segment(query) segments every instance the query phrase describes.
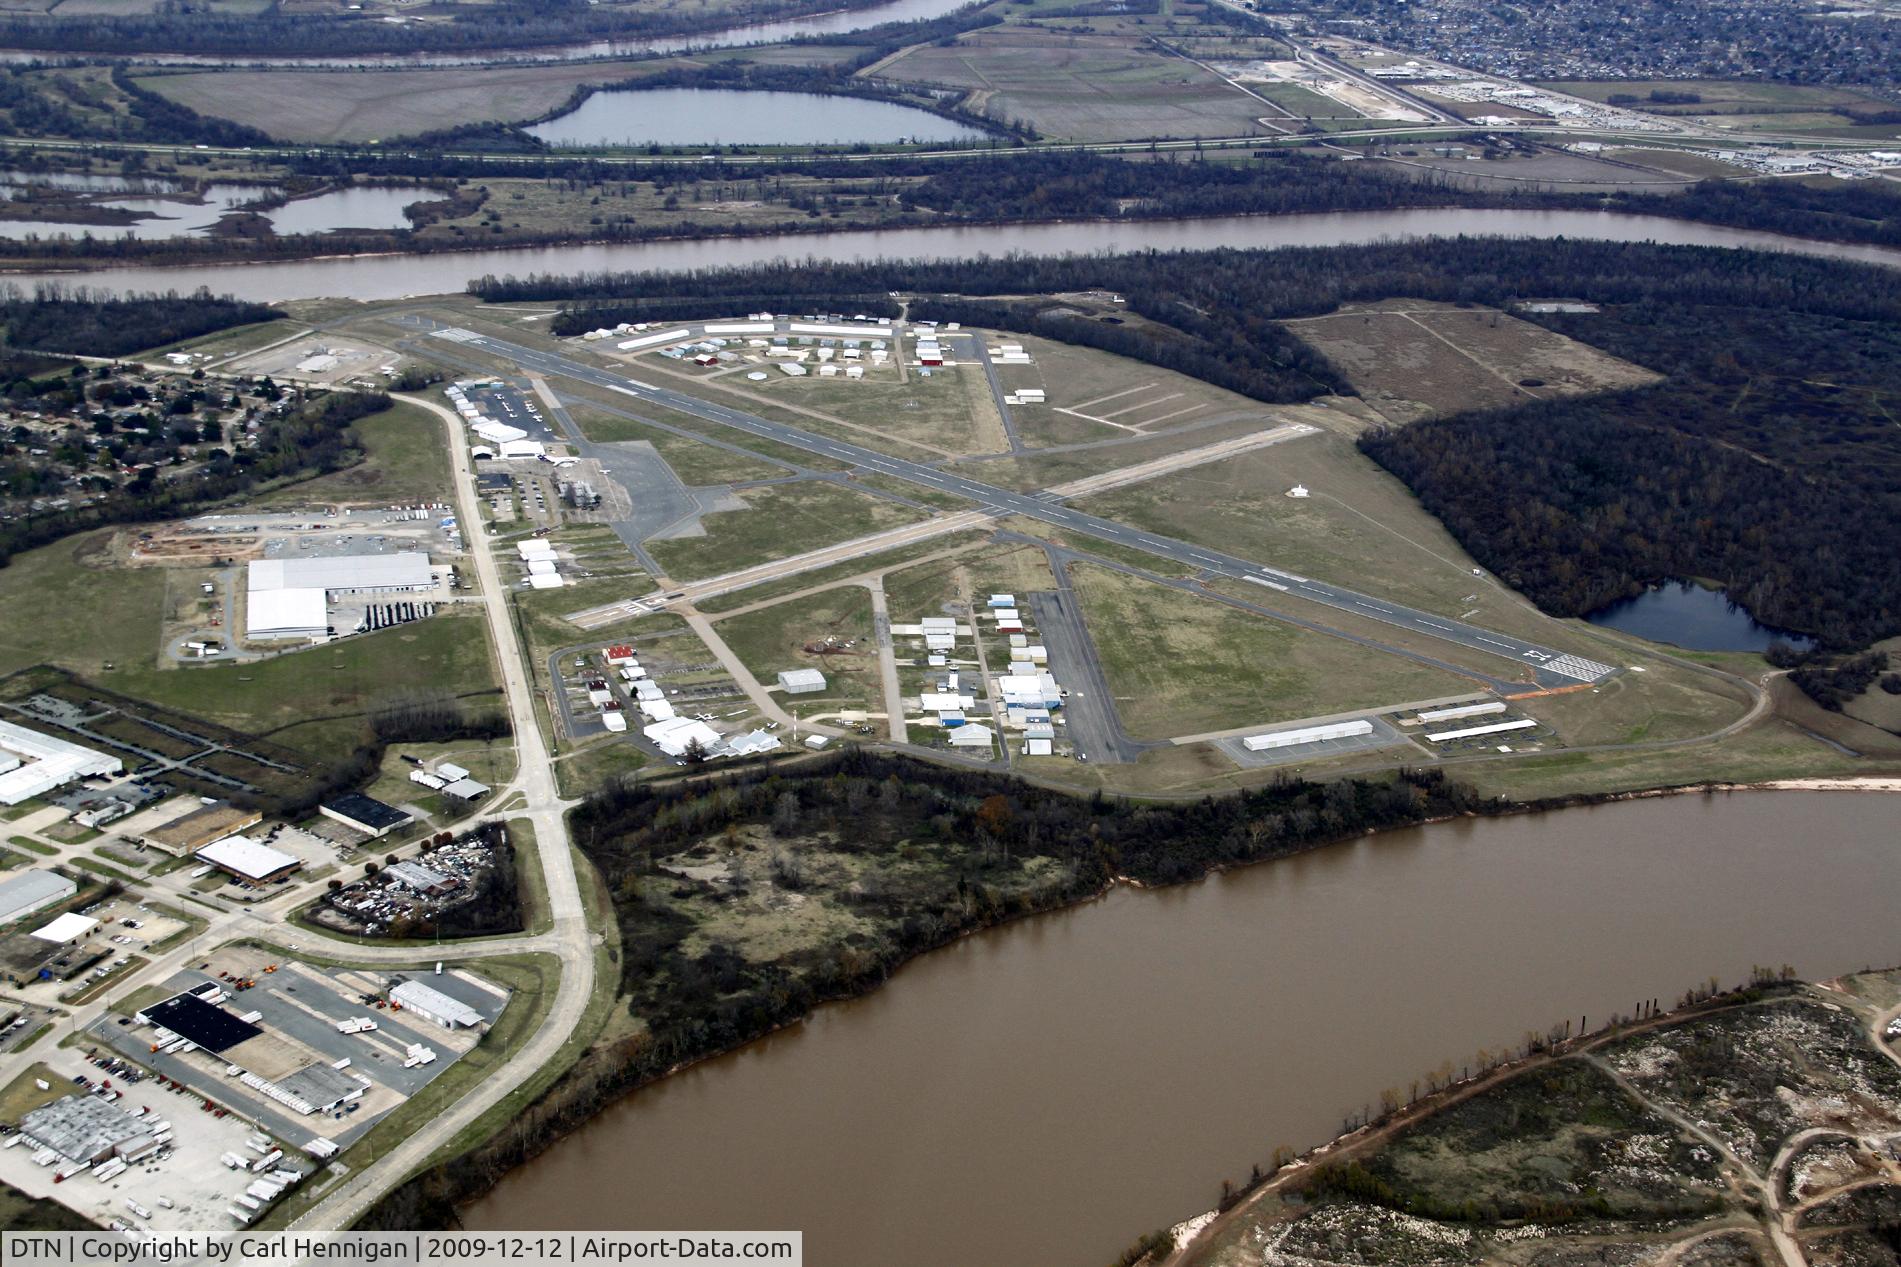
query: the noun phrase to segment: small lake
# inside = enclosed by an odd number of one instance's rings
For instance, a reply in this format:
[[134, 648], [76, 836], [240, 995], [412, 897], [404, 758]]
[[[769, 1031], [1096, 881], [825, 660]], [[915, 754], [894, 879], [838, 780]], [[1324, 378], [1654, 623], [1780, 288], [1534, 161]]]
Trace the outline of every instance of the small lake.
[[539, 139], [554, 146], [673, 145], [828, 145], [954, 142], [985, 139], [990, 133], [914, 107], [860, 98], [814, 93], [720, 89], [664, 88], [597, 92], [571, 112], [525, 130]]
[[1688, 650], [1715, 651], [1762, 651], [1778, 640], [1799, 648], [1811, 645], [1811, 639], [1764, 625], [1720, 590], [1712, 590], [1687, 582], [1671, 582], [1650, 589], [1641, 595], [1619, 601], [1585, 616], [1588, 622]]
[[[88, 236], [101, 240], [164, 240], [207, 233], [224, 216], [274, 194], [272, 187], [249, 184], [211, 184], [196, 195], [178, 192], [141, 193], [99, 200], [95, 205], [136, 212], [145, 218], [129, 224], [95, 224], [45, 220], [0, 220], [0, 238], [10, 239]], [[342, 229], [377, 230], [410, 227], [402, 208], [415, 202], [441, 197], [428, 188], [353, 186], [295, 200], [261, 213], [281, 235], [327, 232]], [[67, 184], [62, 187], [87, 189], [92, 186]], [[32, 176], [31, 184], [51, 183]]]

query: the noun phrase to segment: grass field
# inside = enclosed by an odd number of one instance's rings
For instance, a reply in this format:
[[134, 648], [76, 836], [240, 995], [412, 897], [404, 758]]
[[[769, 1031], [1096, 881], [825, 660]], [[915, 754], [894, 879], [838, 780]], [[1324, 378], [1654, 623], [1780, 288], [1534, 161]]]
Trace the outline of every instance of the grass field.
[[165, 577], [161, 569], [115, 567], [110, 549], [110, 530], [73, 536], [14, 557], [0, 573], [0, 608], [14, 615], [0, 623], [0, 675], [42, 663], [53, 663], [87, 675], [101, 673], [105, 663], [128, 665], [153, 662], [159, 650], [159, 627], [165, 600]]
[[1283, 323], [1295, 334], [1328, 357], [1370, 404], [1396, 423], [1437, 414], [1521, 404], [1537, 398], [1602, 391], [1656, 381], [1656, 374], [1556, 333], [1488, 308], [1468, 308], [1407, 299], [1347, 307], [1335, 314]]
[[1132, 30], [1081, 34], [1032, 26], [1006, 26], [966, 34], [950, 46], [922, 45], [882, 65], [879, 75], [900, 81], [965, 89], [967, 107], [999, 120], [1022, 120], [1048, 138], [1086, 142], [1267, 134], [1254, 120], [1271, 112], [1261, 102], [1187, 60], [1158, 51]]
[[634, 774], [646, 765], [648, 759], [640, 749], [620, 738], [608, 738], [568, 752], [553, 763], [561, 793], [565, 796], [581, 796], [605, 785], [612, 777]]
[[[268, 732], [314, 719], [357, 718], [379, 701], [421, 689], [463, 694], [493, 690], [495, 679], [484, 622], [476, 611], [451, 609], [428, 620], [246, 664], [226, 664], [167, 670], [128, 664], [102, 679], [110, 688], [252, 733]], [[292, 746], [303, 746], [293, 730], [282, 738]]]
[[1471, 690], [1467, 679], [1249, 614], [1104, 568], [1082, 565], [1073, 569], [1073, 580], [1126, 730], [1137, 738], [1164, 738], [1457, 694]]
[[[199, 113], [244, 121], [277, 139], [328, 143], [370, 141], [488, 122], [517, 122], [535, 118], [561, 107], [577, 88], [642, 78], [672, 69], [707, 64], [691, 57], [642, 60], [431, 69], [367, 70], [229, 70], [145, 75], [134, 82]], [[850, 56], [858, 50], [842, 47], [800, 50], [792, 60], [821, 64]]]
[[[1074, 502], [1079, 509], [1432, 611], [1468, 619], [1510, 632], [1552, 636], [1551, 623], [1502, 586], [1473, 576], [1470, 557], [1398, 481], [1370, 462], [1342, 435], [1320, 433]], [[1308, 499], [1292, 499], [1285, 494], [1297, 482], [1310, 490]]]
[[448, 501], [452, 490], [450, 465], [442, 423], [435, 415], [408, 403], [398, 402], [390, 409], [357, 421], [352, 427], [366, 448], [365, 460], [350, 468], [274, 490], [248, 503], [254, 506], [271, 508], [333, 502], [390, 505], [423, 500]]
[[1025, 445], [1034, 448], [1122, 439], [1231, 418], [1267, 419], [1273, 414], [1271, 407], [1196, 379], [1108, 353], [1033, 336], [1006, 334], [993, 337], [1021, 343], [1032, 358], [1032, 365], [998, 365], [998, 377], [1007, 390], [1041, 387], [1047, 392], [1047, 406], [1018, 406], [1012, 412]]
[[[808, 715], [815, 707], [872, 705], [881, 709], [883, 702], [870, 592], [859, 586], [846, 586], [723, 619], [715, 630], [760, 682], [771, 686], [781, 670], [814, 667], [826, 674], [827, 688], [823, 692], [784, 698]], [[803, 649], [824, 644], [829, 637], [840, 649], [834, 654], [814, 654]]]
[[675, 581], [716, 575], [922, 520], [926, 516], [893, 503], [828, 482], [812, 481], [754, 489], [742, 495], [750, 509], [704, 515], [705, 536], [648, 542], [648, 550]]
[[839, 436], [878, 447], [878, 435], [902, 442], [890, 452], [909, 458], [920, 457], [916, 444], [954, 455], [994, 453], [1008, 448], [1001, 419], [981, 367], [974, 364], [898, 382], [895, 370], [885, 371], [889, 377], [850, 381], [812, 377], [792, 378], [776, 374], [763, 383], [749, 385], [764, 396], [873, 429], [873, 436], [860, 431]]

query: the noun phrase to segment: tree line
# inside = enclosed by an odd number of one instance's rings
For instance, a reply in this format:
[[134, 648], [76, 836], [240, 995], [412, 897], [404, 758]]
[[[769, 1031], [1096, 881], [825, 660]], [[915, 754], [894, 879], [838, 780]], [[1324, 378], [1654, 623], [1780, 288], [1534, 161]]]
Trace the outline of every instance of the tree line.
[[242, 325], [281, 319], [284, 314], [271, 306], [212, 295], [205, 287], [187, 295], [175, 292], [120, 295], [51, 285], [37, 286], [30, 296], [11, 285], [0, 287], [0, 342], [14, 349], [112, 358]]

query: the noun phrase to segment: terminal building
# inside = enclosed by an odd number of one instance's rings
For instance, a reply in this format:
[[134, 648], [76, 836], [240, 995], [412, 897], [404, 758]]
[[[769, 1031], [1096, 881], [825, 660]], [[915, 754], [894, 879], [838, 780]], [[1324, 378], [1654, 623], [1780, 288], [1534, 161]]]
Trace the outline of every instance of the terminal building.
[[16, 805], [83, 778], [118, 774], [124, 769], [120, 759], [46, 734], [7, 722], [0, 722], [0, 804]]

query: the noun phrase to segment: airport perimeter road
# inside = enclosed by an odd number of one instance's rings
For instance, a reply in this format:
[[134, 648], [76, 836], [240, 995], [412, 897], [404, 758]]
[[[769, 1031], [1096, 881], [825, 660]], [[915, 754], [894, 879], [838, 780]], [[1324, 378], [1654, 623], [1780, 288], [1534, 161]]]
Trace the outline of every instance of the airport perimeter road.
[[455, 1136], [554, 1060], [567, 1040], [583, 1022], [595, 981], [594, 940], [589, 930], [565, 819], [570, 803], [559, 798], [547, 749], [534, 708], [532, 688], [489, 539], [483, 530], [460, 417], [421, 397], [399, 396], [440, 416], [449, 432], [457, 506], [474, 561], [515, 734], [518, 761], [515, 781], [495, 794], [496, 804], [520, 790], [527, 806], [510, 816], [530, 819], [549, 898], [553, 926], [545, 938], [534, 939], [533, 948], [557, 955], [561, 966], [558, 986], [544, 1021], [508, 1061], [440, 1115], [422, 1125], [398, 1146], [336, 1186], [296, 1223], [300, 1228], [347, 1230], [383, 1196], [415, 1172], [442, 1159], [442, 1152]]
[[1141, 550], [1212, 575], [1246, 581], [1361, 616], [1512, 660], [1531, 669], [1542, 686], [1595, 682], [1616, 670], [1607, 665], [1227, 554], [1148, 533], [1065, 506], [1043, 495], [1019, 493], [843, 441], [817, 435], [671, 389], [623, 377], [606, 369], [460, 328], [440, 327], [433, 336], [477, 348], [544, 375], [564, 377], [703, 418], [757, 436], [965, 498], [998, 515], [1022, 515], [1063, 530]]

